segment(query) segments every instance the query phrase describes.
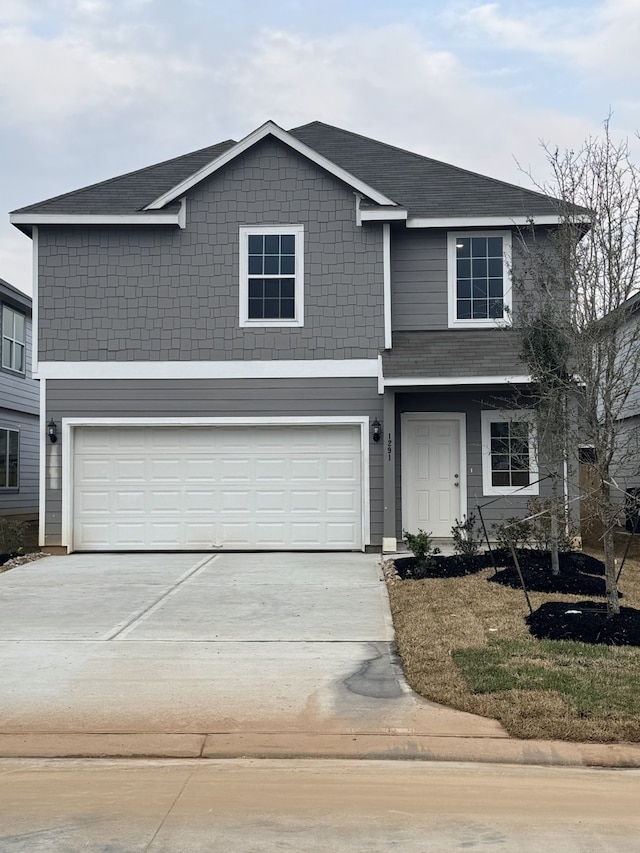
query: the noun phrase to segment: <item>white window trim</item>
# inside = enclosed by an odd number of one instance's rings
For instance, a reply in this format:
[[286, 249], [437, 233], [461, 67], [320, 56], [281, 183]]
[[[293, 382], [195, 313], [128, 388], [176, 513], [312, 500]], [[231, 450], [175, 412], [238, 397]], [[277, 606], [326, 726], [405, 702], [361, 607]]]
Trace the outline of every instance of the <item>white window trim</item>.
[[[512, 236], [511, 231], [449, 231], [447, 235], [448, 304], [448, 318], [449, 328], [491, 328], [511, 326], [512, 290], [511, 280], [512, 258]], [[456, 311], [457, 266], [456, 243], [459, 237], [501, 237], [503, 241], [503, 291], [504, 317], [499, 319], [468, 319], [458, 320]]]
[[[483, 495], [488, 496], [513, 495], [522, 496], [539, 495], [537, 452], [537, 446], [534, 419], [534, 413], [530, 410], [517, 409], [497, 410], [481, 410], [482, 473], [483, 483]], [[491, 442], [490, 427], [491, 423], [500, 421], [528, 421], [530, 425], [529, 438], [529, 455], [530, 465], [529, 469], [531, 484], [525, 487], [503, 486], [498, 487], [492, 484], [491, 469]]]
[[[257, 225], [255, 226], [240, 226], [239, 233], [239, 327], [302, 327], [304, 323], [304, 225]], [[248, 237], [254, 234], [294, 234], [296, 243], [294, 296], [295, 300], [295, 315], [293, 319], [249, 319], [248, 314]]]

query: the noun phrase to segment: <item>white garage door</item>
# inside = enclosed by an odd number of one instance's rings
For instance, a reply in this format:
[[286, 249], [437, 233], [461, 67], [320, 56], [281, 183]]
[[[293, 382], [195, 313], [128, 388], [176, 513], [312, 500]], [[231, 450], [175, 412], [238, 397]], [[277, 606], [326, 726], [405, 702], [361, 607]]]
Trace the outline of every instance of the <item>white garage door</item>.
[[362, 547], [362, 485], [360, 427], [325, 425], [319, 426], [76, 427], [74, 436], [73, 547], [78, 550], [263, 549], [358, 549]]

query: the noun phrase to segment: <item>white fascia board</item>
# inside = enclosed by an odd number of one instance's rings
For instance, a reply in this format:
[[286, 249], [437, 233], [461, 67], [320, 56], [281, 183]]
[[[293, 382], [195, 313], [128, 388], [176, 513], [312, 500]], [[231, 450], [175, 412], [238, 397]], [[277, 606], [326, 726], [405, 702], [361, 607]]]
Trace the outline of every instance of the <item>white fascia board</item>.
[[383, 380], [384, 387], [407, 386], [454, 386], [477, 385], [518, 385], [531, 383], [531, 376], [525, 375], [514, 375], [510, 376], [477, 376], [463, 377], [459, 376], [449, 377], [426, 377], [387, 378]]
[[235, 380], [250, 379], [378, 378], [378, 357], [370, 359], [355, 359], [333, 360], [324, 359], [255, 361], [200, 361], [118, 362], [90, 361], [76, 362], [40, 361], [37, 379], [90, 379], [101, 380], [148, 379], [152, 380], [175, 379], [231, 379]]
[[[533, 217], [519, 216], [508, 217], [504, 216], [480, 216], [458, 217], [409, 217], [406, 224], [406, 228], [442, 228], [501, 227], [555, 225], [568, 221], [567, 217], [555, 215], [542, 215]], [[578, 216], [571, 221], [588, 224], [592, 221], [586, 216]]]
[[176, 226], [184, 228], [185, 209], [181, 206], [179, 212], [144, 214], [56, 214], [16, 213], [10, 215], [10, 222], [14, 225], [55, 225], [153, 225]]
[[147, 206], [145, 210], [157, 210], [184, 194], [194, 186], [217, 171], [266, 137], [271, 135], [364, 195], [379, 204], [396, 206], [395, 202], [351, 174], [300, 141], [271, 121], [268, 121], [224, 153], [156, 199]]
[[391, 210], [387, 209], [371, 209], [368, 208], [360, 210], [360, 217], [361, 221], [379, 221], [386, 222], [396, 220], [405, 221], [408, 217], [408, 213], [406, 209], [395, 208]]

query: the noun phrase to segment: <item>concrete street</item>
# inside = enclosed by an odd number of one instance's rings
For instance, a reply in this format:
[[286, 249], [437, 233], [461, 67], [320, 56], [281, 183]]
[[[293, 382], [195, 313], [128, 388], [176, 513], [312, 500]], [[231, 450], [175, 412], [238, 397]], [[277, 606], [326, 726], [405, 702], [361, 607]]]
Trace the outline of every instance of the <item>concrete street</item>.
[[270, 851], [357, 853], [385, 853], [396, 849], [408, 853], [447, 853], [453, 851], [540, 853], [637, 853], [640, 835], [640, 770], [613, 771], [578, 768], [547, 768], [396, 761], [133, 761], [127, 762], [75, 761], [37, 762], [5, 760], [0, 762], [0, 852], [5, 853], [36, 853], [53, 851], [99, 853], [212, 853], [260, 853]]

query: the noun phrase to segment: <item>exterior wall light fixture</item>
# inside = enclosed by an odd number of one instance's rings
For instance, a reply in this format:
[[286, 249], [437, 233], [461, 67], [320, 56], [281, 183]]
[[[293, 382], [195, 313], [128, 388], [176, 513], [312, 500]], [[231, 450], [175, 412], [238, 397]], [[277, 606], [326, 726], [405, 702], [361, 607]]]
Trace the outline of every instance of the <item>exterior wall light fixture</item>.
[[375, 418], [371, 425], [371, 432], [372, 438], [375, 443], [379, 442], [381, 437], [381, 426], [380, 422]]
[[47, 426], [47, 434], [50, 441], [53, 444], [57, 442], [57, 428], [56, 424], [52, 419]]

